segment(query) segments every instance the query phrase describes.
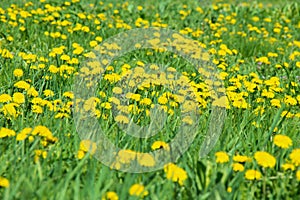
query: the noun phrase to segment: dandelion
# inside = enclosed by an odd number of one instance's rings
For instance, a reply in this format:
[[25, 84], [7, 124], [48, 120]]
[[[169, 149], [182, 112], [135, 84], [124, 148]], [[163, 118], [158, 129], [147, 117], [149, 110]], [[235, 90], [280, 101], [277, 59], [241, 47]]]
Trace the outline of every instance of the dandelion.
[[295, 166], [294, 165], [289, 163], [286, 163], [281, 166], [284, 170], [284, 171], [291, 170], [293, 170], [291, 171], [295, 170]]
[[168, 144], [168, 143], [161, 141], [156, 141], [152, 144], [151, 149], [154, 150], [161, 149], [162, 148], [169, 151], [170, 149], [169, 145]]
[[31, 134], [34, 135], [32, 136], [38, 135], [42, 137], [51, 138], [53, 137], [51, 131], [45, 126], [40, 125], [36, 126], [33, 130]]
[[143, 98], [140, 102], [140, 104], [145, 105], [151, 105], [152, 101], [150, 98]]
[[82, 159], [83, 158], [85, 154], [84, 151], [80, 150], [77, 152], [77, 157], [78, 159]]
[[59, 72], [59, 68], [53, 65], [50, 65], [48, 71], [54, 74]]
[[3, 177], [0, 177], [0, 187], [8, 188], [10, 184], [8, 179]]
[[118, 87], [114, 87], [113, 90], [112, 90], [114, 94], [121, 94], [122, 92], [122, 88]]
[[247, 170], [245, 174], [245, 178], [248, 180], [256, 180], [254, 179], [259, 180], [261, 177], [261, 173], [259, 171], [250, 169], [251, 170]]
[[67, 98], [73, 99], [74, 97], [74, 96], [73, 92], [67, 91], [69, 92], [64, 92], [63, 95], [65, 97], [69, 97]]
[[47, 152], [43, 150], [35, 150], [35, 154], [34, 161], [35, 163], [38, 162], [40, 157], [42, 156], [43, 159], [46, 159], [47, 155]]
[[14, 87], [21, 89], [23, 89], [27, 90], [31, 87], [30, 86], [27, 82], [23, 81], [18, 81], [18, 82], [14, 84]]
[[300, 171], [299, 169], [296, 173], [296, 177], [299, 182], [300, 180]]
[[155, 161], [152, 155], [148, 153], [138, 153], [137, 155], [137, 159], [138, 163], [142, 166], [151, 167], [155, 165]]
[[18, 68], [19, 69], [15, 69], [13, 72], [13, 75], [18, 78], [22, 77], [23, 75], [23, 70]]
[[106, 193], [102, 198], [102, 200], [118, 200], [119, 199], [117, 193], [116, 193], [112, 191], [110, 191], [106, 192]]
[[54, 96], [54, 92], [52, 90], [46, 89], [48, 90], [44, 90], [43, 93], [46, 97], [49, 97]]
[[77, 157], [78, 159], [82, 159], [84, 156], [86, 152], [90, 152], [92, 156], [94, 154], [95, 154], [97, 147], [96, 143], [91, 141], [92, 140], [83, 140], [80, 142], [79, 151], [77, 153]]
[[21, 92], [17, 92], [13, 94], [13, 101], [18, 104], [21, 104], [25, 102], [25, 98], [24, 94], [20, 93]]
[[137, 154], [136, 152], [129, 149], [123, 149], [119, 151], [117, 155], [117, 161], [123, 164], [127, 164], [134, 160], [135, 158], [136, 160]]
[[31, 110], [34, 114], [35, 113], [39, 114], [43, 113], [43, 108], [41, 106], [37, 105], [32, 105]]
[[295, 166], [299, 166], [300, 164], [300, 148], [296, 149], [293, 149], [293, 150], [290, 154], [289, 156], [292, 162]]
[[15, 131], [4, 127], [1, 127], [0, 132], [0, 138], [8, 137], [15, 136], [16, 135]]
[[283, 135], [278, 134], [274, 136], [274, 140], [273, 141], [275, 145], [281, 148], [285, 149], [290, 147], [291, 145], [292, 147], [292, 139], [291, 141], [290, 137]]
[[225, 163], [229, 161], [229, 157], [227, 153], [222, 151], [217, 152], [215, 154], [216, 158], [216, 162], [219, 163]]
[[18, 115], [17, 111], [16, 111], [15, 107], [18, 107], [19, 105], [15, 103], [9, 103], [5, 105], [2, 108], [3, 113], [5, 116], [10, 117], [16, 118]]
[[94, 47], [98, 45], [97, 41], [93, 41], [95, 40], [91, 41], [89, 42], [91, 43], [89, 43], [91, 47]]
[[32, 129], [33, 128], [25, 128], [17, 135], [16, 140], [19, 141], [25, 140], [30, 133], [31, 133]]
[[173, 182], [177, 182], [180, 184], [178, 185], [183, 185], [183, 182], [188, 178], [187, 174], [185, 170], [172, 163], [171, 163], [164, 165], [164, 170], [166, 174], [167, 179], [172, 180]]
[[123, 124], [128, 124], [129, 122], [129, 121], [128, 117], [127, 117], [123, 115], [118, 115], [115, 117], [115, 121]]
[[232, 167], [234, 171], [244, 171], [244, 166], [242, 164], [238, 163], [233, 163]]
[[231, 193], [232, 191], [232, 187], [228, 187], [227, 190], [228, 193]]
[[251, 158], [247, 156], [237, 155], [236, 154], [233, 158], [233, 161], [243, 163], [249, 161], [251, 161]]
[[132, 196], [143, 197], [148, 195], [148, 192], [142, 184], [135, 184], [131, 186], [129, 190], [129, 194]]
[[259, 152], [256, 152], [254, 156], [256, 160], [259, 165], [266, 168], [267, 167], [273, 168], [275, 166], [276, 162], [275, 156], [274, 158], [271, 154], [270, 154], [266, 152], [262, 151], [257, 151]]
[[192, 125], [194, 123], [193, 119], [189, 116], [185, 116], [182, 120], [182, 122], [187, 123], [185, 124]]
[[164, 96], [160, 96], [158, 99], [158, 103], [162, 104], [163, 105], [167, 103], [168, 101], [168, 99]]
[[8, 94], [1, 94], [0, 97], [0, 103], [2, 103], [12, 101], [12, 97]]

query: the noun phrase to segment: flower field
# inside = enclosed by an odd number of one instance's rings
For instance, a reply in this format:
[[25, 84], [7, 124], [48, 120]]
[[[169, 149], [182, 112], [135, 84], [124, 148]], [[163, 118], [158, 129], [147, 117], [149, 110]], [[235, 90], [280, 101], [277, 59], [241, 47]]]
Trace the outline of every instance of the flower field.
[[177, 0], [154, 1], [44, 0], [13, 0], [0, 2], [0, 199], [100, 199], [104, 200], [151, 199], [300, 199], [300, 1], [244, 1], [234, 0], [199, 1]]

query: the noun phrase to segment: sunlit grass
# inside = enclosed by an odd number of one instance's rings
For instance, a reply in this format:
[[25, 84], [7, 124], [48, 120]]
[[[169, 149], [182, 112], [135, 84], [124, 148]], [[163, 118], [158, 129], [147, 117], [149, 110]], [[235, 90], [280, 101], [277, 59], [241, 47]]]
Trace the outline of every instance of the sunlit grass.
[[[107, 2], [97, 1], [70, 0], [65, 2], [56, 0], [15, 0], [8, 3], [4, 1], [0, 3], [0, 186], [0, 199], [117, 199], [223, 199], [273, 199], [299, 199], [300, 163], [300, 107], [300, 40], [299, 36], [300, 6], [297, 1], [201, 1], [111, 1]], [[113, 166], [106, 166], [92, 156], [101, 148], [89, 140], [81, 141], [74, 119], [74, 84], [78, 75], [89, 74], [91, 68], [82, 70], [89, 53], [114, 35], [136, 28], [148, 27], [168, 28], [199, 42], [200, 46], [210, 54], [210, 59], [214, 64], [224, 83], [228, 104], [222, 133], [216, 145], [206, 157], [199, 159], [199, 151], [207, 133], [213, 101], [203, 70], [196, 70], [192, 64], [174, 53], [148, 49], [132, 51], [115, 59], [105, 71], [87, 110], [95, 115], [109, 140], [127, 150], [118, 154], [118, 159]], [[195, 93], [199, 118], [197, 134], [191, 146], [175, 164], [170, 164], [157, 171], [139, 174], [124, 173], [117, 170], [122, 164], [126, 165], [131, 158], [140, 165], [152, 165], [150, 157], [146, 161], [139, 157], [141, 153], [161, 148], [167, 150], [168, 144], [175, 136], [181, 124], [192, 123], [190, 118], [181, 118], [180, 95], [168, 88], [163, 75], [152, 77], [153, 85], [147, 87], [147, 79], [156, 69], [147, 65], [157, 63], [166, 66], [165, 74], [177, 73], [189, 82], [194, 92], [181, 95], [191, 97]], [[137, 124], [145, 126], [150, 123], [150, 108], [157, 103], [168, 116], [163, 128], [155, 136], [146, 139], [136, 138], [126, 134], [121, 124], [126, 125], [130, 116]], [[134, 94], [124, 93], [130, 84], [134, 90]], [[118, 100], [123, 100], [129, 105], [117, 107]], [[125, 77], [139, 77], [132, 82]], [[187, 53], [190, 46], [184, 46]], [[124, 76], [129, 72], [133, 76]], [[139, 88], [143, 80], [144, 87]]]

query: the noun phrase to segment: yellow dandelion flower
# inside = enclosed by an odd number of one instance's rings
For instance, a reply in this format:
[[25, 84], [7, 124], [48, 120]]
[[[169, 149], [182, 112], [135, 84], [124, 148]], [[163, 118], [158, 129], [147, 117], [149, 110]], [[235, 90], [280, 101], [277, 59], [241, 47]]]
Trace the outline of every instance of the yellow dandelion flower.
[[98, 42], [94, 40], [93, 41], [89, 41], [91, 42], [89, 43], [91, 47], [94, 47], [98, 45]]
[[181, 185], [183, 185], [183, 182], [188, 178], [187, 174], [185, 170], [172, 163], [171, 163], [164, 165], [164, 170], [166, 174], [167, 179], [174, 181], [172, 182], [177, 182]]
[[25, 102], [25, 98], [24, 94], [20, 93], [21, 92], [17, 92], [13, 94], [13, 101], [18, 104], [21, 104]]
[[300, 180], [300, 171], [299, 169], [296, 173], [296, 177], [299, 182]]
[[293, 149], [293, 150], [289, 156], [293, 164], [295, 164], [295, 166], [299, 166], [300, 164], [300, 148], [296, 149]]
[[54, 74], [59, 72], [59, 68], [53, 65], [50, 65], [48, 71]]
[[119, 151], [117, 155], [117, 161], [123, 164], [127, 164], [131, 162], [132, 160], [136, 159], [137, 155], [137, 153], [136, 152], [129, 149], [123, 149]]
[[117, 193], [116, 193], [112, 191], [110, 191], [106, 192], [106, 193], [102, 198], [102, 200], [118, 200], [119, 199]]
[[161, 141], [156, 141], [152, 144], [151, 148], [152, 150], [161, 149], [162, 148], [168, 151], [170, 150], [170, 148], [168, 144], [168, 143]]
[[231, 193], [232, 191], [232, 187], [228, 187], [227, 190], [228, 193]]
[[35, 113], [39, 114], [43, 113], [43, 108], [41, 106], [37, 105], [33, 105], [31, 108], [32, 112]]
[[73, 92], [69, 91], [65, 92], [63, 94], [64, 97], [69, 97], [67, 98], [73, 99], [74, 97], [74, 96]]
[[0, 187], [8, 188], [10, 184], [8, 179], [3, 177], [0, 177]]
[[23, 89], [27, 90], [31, 87], [30, 86], [27, 82], [23, 81], [18, 81], [18, 82], [14, 84], [14, 87], [21, 89]]
[[118, 87], [114, 87], [113, 90], [112, 90], [114, 94], [121, 94], [122, 92], [122, 88]]
[[31, 134], [34, 135], [38, 135], [44, 137], [51, 137], [52, 135], [51, 131], [45, 126], [39, 125], [35, 127]]
[[281, 166], [284, 170], [284, 171], [289, 170], [293, 170], [291, 171], [295, 170], [295, 166], [294, 165], [289, 163], [286, 163]]
[[127, 117], [123, 115], [118, 115], [115, 117], [115, 121], [120, 123], [127, 124], [129, 123], [129, 121], [128, 117]]
[[151, 105], [152, 101], [150, 98], [143, 98], [140, 102], [140, 104], [145, 105]]
[[12, 101], [12, 97], [8, 94], [1, 94], [0, 97], [0, 103], [9, 102], [7, 101]]
[[268, 167], [273, 168], [275, 166], [276, 162], [276, 161], [275, 157], [270, 154], [267, 152], [261, 151], [259, 151], [255, 153], [254, 157], [259, 165], [263, 167]]
[[283, 135], [279, 134], [274, 136], [274, 140], [273, 141], [275, 145], [284, 149], [289, 148], [291, 145], [292, 147], [292, 139], [291, 141], [290, 137]]
[[43, 91], [43, 94], [47, 97], [49, 97], [54, 96], [54, 92], [51, 90], [47, 89]]
[[187, 123], [185, 124], [192, 125], [194, 123], [193, 119], [189, 116], [185, 116], [182, 120], [182, 122]]
[[216, 162], [219, 163], [225, 163], [229, 161], [229, 157], [227, 153], [222, 151], [217, 152], [215, 154], [216, 158]]
[[84, 151], [80, 150], [77, 152], [77, 157], [78, 159], [82, 159], [84, 157], [85, 153]]
[[244, 171], [244, 166], [242, 164], [238, 163], [233, 163], [232, 167], [234, 171]]
[[16, 135], [15, 131], [4, 127], [1, 127], [0, 132], [0, 138], [8, 137], [15, 136]]
[[129, 190], [129, 194], [132, 196], [134, 196], [143, 197], [148, 195], [148, 192], [142, 184], [135, 184], [131, 186]]
[[15, 118], [19, 115], [18, 114], [16, 110], [15, 107], [18, 107], [19, 105], [15, 103], [9, 103], [5, 105], [4, 105], [2, 109], [4, 115], [8, 117], [12, 117]]
[[160, 96], [158, 99], [158, 103], [163, 105], [167, 103], [168, 101], [168, 99], [164, 96]]
[[245, 178], [248, 180], [256, 180], [254, 179], [259, 180], [261, 177], [261, 173], [259, 171], [250, 169], [251, 170], [247, 170], [245, 174]]
[[23, 70], [18, 68], [13, 71], [13, 75], [18, 78], [22, 77], [23, 75]]
[[82, 140], [80, 143], [80, 148], [78, 148], [84, 152], [86, 152], [90, 151], [91, 154], [94, 154], [96, 151], [97, 147], [96, 143], [91, 141], [92, 140]]
[[151, 154], [147, 153], [138, 153], [137, 155], [137, 159], [138, 163], [142, 166], [151, 167], [155, 165], [155, 162], [154, 158]]
[[252, 160], [250, 157], [246, 156], [239, 155], [235, 155], [233, 158], [233, 161], [242, 163], [247, 162]]
[[27, 91], [28, 96], [37, 97], [38, 95], [38, 93], [34, 87], [30, 87]]
[[17, 135], [16, 140], [19, 141], [25, 140], [30, 133], [31, 133], [32, 129], [33, 128], [25, 128]]

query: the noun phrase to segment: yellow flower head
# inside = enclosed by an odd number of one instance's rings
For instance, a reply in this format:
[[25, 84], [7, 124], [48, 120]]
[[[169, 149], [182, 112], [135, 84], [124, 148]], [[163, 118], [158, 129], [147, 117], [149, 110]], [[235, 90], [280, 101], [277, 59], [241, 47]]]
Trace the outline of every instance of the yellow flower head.
[[13, 136], [17, 135], [16, 134], [14, 130], [10, 130], [10, 129], [3, 127], [0, 129], [0, 138], [8, 137]]
[[294, 169], [295, 171], [295, 166], [294, 165], [289, 163], [286, 163], [281, 166], [284, 170], [284, 171], [289, 170], [289, 169], [293, 171]]
[[152, 144], [151, 149], [154, 150], [162, 148], [166, 150], [169, 150], [170, 149], [168, 143], [161, 141], [156, 141]]
[[19, 77], [18, 78], [23, 76], [23, 70], [18, 68], [17, 70], [16, 68], [13, 72], [13, 74], [15, 77]]
[[259, 151], [257, 152], [256, 152], [254, 156], [258, 164], [263, 167], [268, 167], [273, 168], [275, 166], [276, 162], [276, 161], [275, 157], [268, 153], [263, 151]]
[[142, 184], [135, 184], [131, 186], [129, 190], [129, 194], [132, 196], [134, 196], [143, 197], [148, 195], [148, 192]]
[[16, 88], [28, 90], [30, 87], [30, 86], [27, 82], [23, 81], [18, 81], [18, 82], [13, 85], [16, 87]]
[[217, 152], [215, 154], [216, 158], [216, 162], [219, 163], [225, 163], [229, 161], [229, 157], [227, 153], [222, 151]]
[[164, 170], [166, 174], [167, 179], [174, 181], [172, 182], [177, 182], [181, 185], [183, 185], [183, 182], [188, 178], [187, 174], [185, 170], [172, 163], [171, 163], [164, 165]]
[[244, 166], [242, 164], [238, 163], [233, 163], [232, 167], [234, 171], [244, 171]]
[[236, 154], [233, 158], [233, 161], [243, 163], [249, 161], [251, 161], [251, 158], [247, 156], [237, 155]]
[[21, 92], [17, 92], [13, 94], [13, 101], [18, 104], [21, 104], [25, 102], [25, 98], [24, 94], [20, 93]]
[[12, 101], [12, 97], [8, 94], [1, 94], [0, 97], [0, 103], [9, 102], [7, 101]]
[[252, 170], [247, 170], [245, 174], [245, 178], [249, 180], [255, 180], [253, 179], [259, 180], [261, 177], [261, 173], [259, 171], [255, 170], [250, 169]]
[[299, 182], [300, 180], [300, 171], [299, 169], [296, 173], [296, 177]]
[[284, 149], [289, 148], [291, 145], [292, 147], [292, 139], [291, 141], [290, 137], [284, 135], [278, 134], [279, 135], [275, 135], [274, 140], [275, 141], [273, 141], [275, 145]]
[[289, 156], [293, 164], [296, 164], [294, 165], [299, 166], [300, 164], [300, 148], [296, 149], [294, 149]]
[[0, 177], [0, 187], [3, 187], [8, 188], [10, 184], [8, 179], [4, 178], [5, 177]]
[[115, 192], [111, 191], [107, 192], [106, 193], [102, 198], [102, 200], [118, 200], [119, 199], [117, 194]]

